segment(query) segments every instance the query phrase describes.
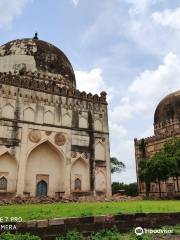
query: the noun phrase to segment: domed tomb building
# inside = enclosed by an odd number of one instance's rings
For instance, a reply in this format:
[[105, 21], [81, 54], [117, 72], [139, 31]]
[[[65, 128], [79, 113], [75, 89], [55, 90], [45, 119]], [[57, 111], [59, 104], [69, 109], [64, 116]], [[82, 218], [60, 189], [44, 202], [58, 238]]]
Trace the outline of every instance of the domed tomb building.
[[[164, 98], [158, 105], [155, 111], [154, 118], [154, 136], [148, 137], [144, 139], [134, 140], [135, 144], [135, 149], [136, 167], [138, 184], [139, 192], [140, 194], [145, 195], [146, 191], [146, 187], [145, 183], [139, 180], [138, 171], [139, 171], [138, 166], [140, 161], [145, 160], [150, 158], [157, 152], [162, 149], [163, 145], [174, 137], [180, 137], [180, 91], [175, 91], [177, 92], [172, 93]], [[180, 195], [180, 193], [178, 190], [180, 187], [180, 180], [177, 182], [177, 180], [171, 178], [167, 181], [161, 182], [161, 186], [162, 196], [176, 196]], [[150, 183], [150, 195], [159, 196], [159, 188], [158, 183]], [[179, 183], [179, 188], [178, 188], [177, 184]]]
[[76, 87], [76, 81], [74, 72], [71, 64], [63, 52], [51, 44], [41, 40], [36, 37], [33, 39], [20, 39], [9, 42], [0, 47], [0, 197], [27, 196], [45, 196], [98, 195], [111, 196], [111, 184], [108, 119], [106, 93], [101, 91], [100, 96], [89, 93], [79, 91]]

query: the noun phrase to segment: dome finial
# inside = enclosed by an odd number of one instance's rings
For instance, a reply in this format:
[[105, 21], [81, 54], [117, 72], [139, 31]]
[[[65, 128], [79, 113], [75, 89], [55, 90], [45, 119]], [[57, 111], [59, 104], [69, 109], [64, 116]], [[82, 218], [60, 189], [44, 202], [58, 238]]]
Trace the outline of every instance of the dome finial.
[[33, 39], [34, 39], [38, 40], [39, 38], [38, 39], [38, 34], [39, 33], [35, 32], [35, 35]]

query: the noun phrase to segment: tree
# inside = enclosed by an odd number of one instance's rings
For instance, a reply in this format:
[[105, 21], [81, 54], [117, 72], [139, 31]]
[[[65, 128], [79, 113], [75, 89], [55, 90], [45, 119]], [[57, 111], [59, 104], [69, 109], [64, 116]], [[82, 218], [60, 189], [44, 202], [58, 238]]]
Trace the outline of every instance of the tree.
[[158, 152], [156, 153], [149, 159], [144, 160], [140, 161], [139, 166], [139, 178], [140, 180], [145, 182], [146, 186], [146, 195], [150, 194], [149, 193], [150, 187], [150, 183], [158, 181], [159, 190], [160, 196], [161, 198], [161, 181], [165, 181], [170, 177], [175, 177], [177, 182], [177, 188], [179, 192], [179, 186], [178, 179], [180, 175], [180, 138], [175, 138], [165, 144], [163, 148]]
[[115, 194], [119, 192], [119, 190], [124, 190], [125, 188], [125, 184], [123, 183], [117, 182], [113, 182], [112, 185], [112, 194]]
[[129, 196], [133, 196], [133, 197], [138, 195], [138, 192], [137, 183], [131, 183], [129, 184], [125, 184], [125, 195]]
[[139, 163], [139, 180], [143, 182], [145, 182], [146, 188], [146, 195], [148, 198], [150, 189], [150, 184], [152, 180], [152, 177], [150, 171], [149, 164], [150, 166], [150, 161], [146, 160], [141, 160]]
[[173, 162], [171, 158], [169, 158], [163, 148], [162, 150], [158, 152], [151, 158], [149, 166], [149, 172], [151, 175], [152, 181], [156, 182], [155, 181], [157, 180], [158, 181], [160, 197], [161, 197], [161, 181], [165, 181], [171, 176], [172, 172], [172, 171], [175, 167], [175, 163]]
[[174, 166], [171, 170], [171, 174], [170, 175], [171, 177], [175, 177], [176, 178], [178, 193], [179, 191], [179, 181], [178, 181], [180, 174], [180, 140], [179, 138], [175, 138], [165, 144], [164, 147], [164, 151], [167, 156], [168, 159], [171, 159], [174, 164]]
[[127, 184], [117, 182], [113, 182], [112, 185], [112, 193], [115, 194], [120, 192], [121, 189], [122, 193], [124, 190], [124, 194], [128, 196], [137, 196], [138, 194], [137, 183], [133, 183]]
[[114, 172], [118, 173], [123, 172], [121, 171], [125, 170], [126, 166], [125, 165], [122, 161], [119, 161], [116, 157], [112, 157], [110, 158], [111, 166], [111, 173], [116, 173]]

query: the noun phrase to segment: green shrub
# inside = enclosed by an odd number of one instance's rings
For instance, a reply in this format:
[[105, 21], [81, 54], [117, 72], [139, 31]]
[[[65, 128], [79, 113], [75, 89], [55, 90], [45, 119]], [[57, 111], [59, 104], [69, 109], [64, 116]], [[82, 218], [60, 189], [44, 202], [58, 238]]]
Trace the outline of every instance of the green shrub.
[[118, 240], [120, 239], [120, 235], [117, 229], [115, 227], [111, 229], [110, 230], [106, 229], [99, 231], [101, 232], [93, 233], [91, 236], [91, 240]]
[[82, 234], [76, 231], [71, 231], [67, 233], [66, 236], [62, 236], [56, 237], [56, 240], [83, 240], [83, 238]]
[[124, 189], [124, 194], [128, 196], [137, 196], [138, 194], [138, 192], [137, 183], [133, 183], [127, 184], [117, 182], [113, 182], [112, 185], [112, 193], [115, 194], [119, 192], [120, 190], [123, 191]]
[[15, 233], [16, 234], [6, 233], [2, 233], [0, 236], [0, 240], [41, 240], [38, 236], [30, 235], [29, 233], [25, 234]]

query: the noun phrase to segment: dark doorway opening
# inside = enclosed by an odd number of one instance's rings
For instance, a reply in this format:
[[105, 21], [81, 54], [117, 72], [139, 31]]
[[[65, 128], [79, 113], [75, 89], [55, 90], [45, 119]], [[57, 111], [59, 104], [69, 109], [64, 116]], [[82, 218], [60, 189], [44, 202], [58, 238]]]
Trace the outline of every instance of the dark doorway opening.
[[41, 197], [42, 196], [47, 196], [47, 183], [45, 181], [41, 180], [42, 181], [38, 182], [37, 187], [37, 196]]
[[78, 177], [75, 181], [75, 190], [77, 191], [81, 191], [81, 181]]

